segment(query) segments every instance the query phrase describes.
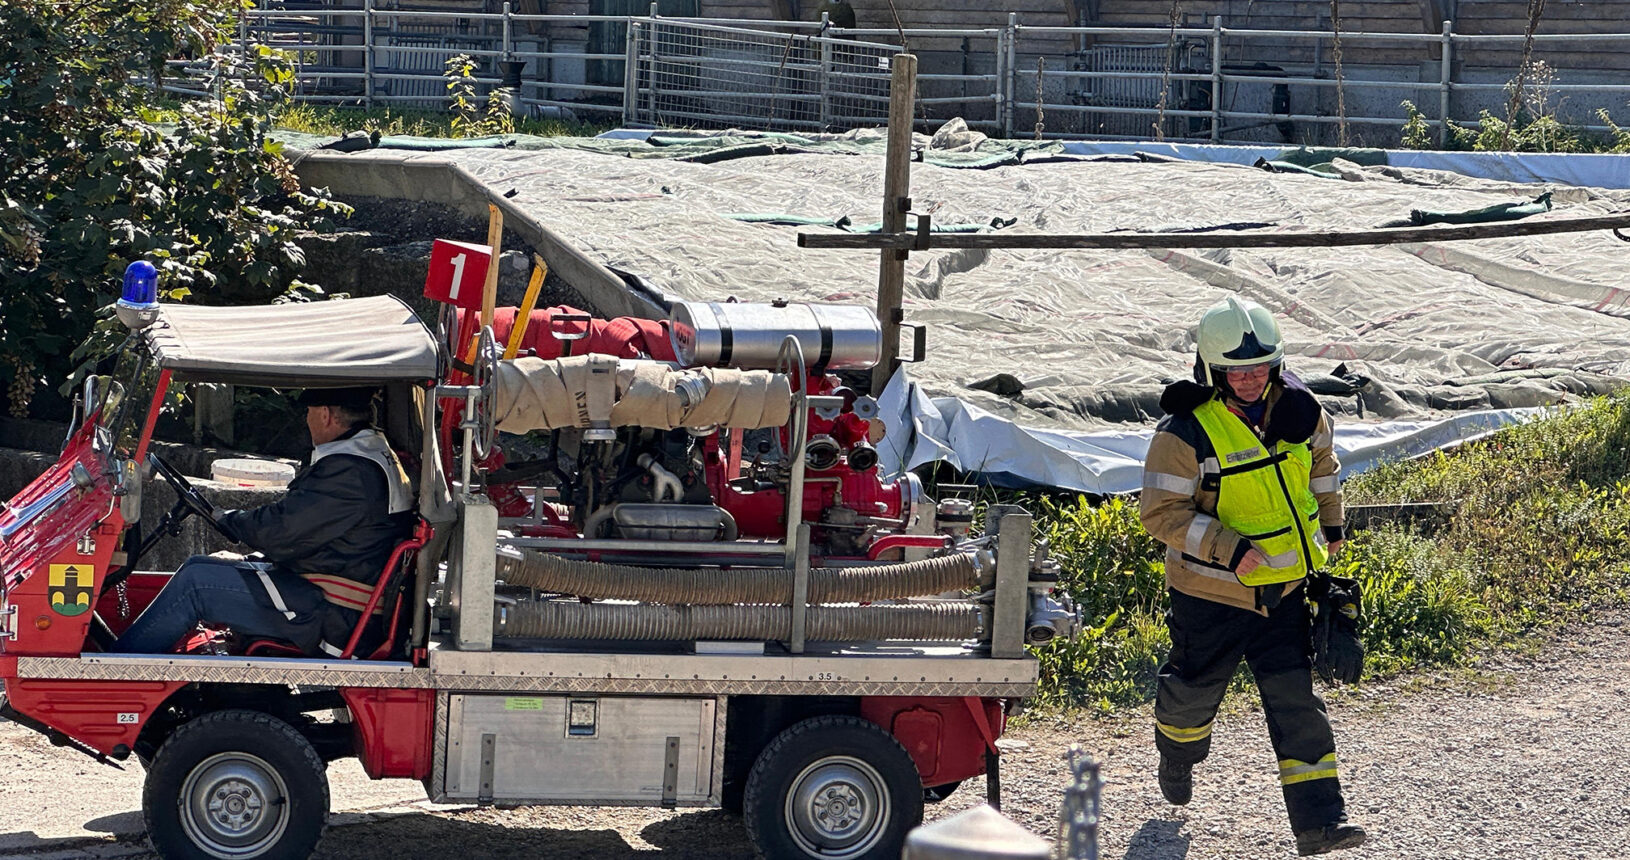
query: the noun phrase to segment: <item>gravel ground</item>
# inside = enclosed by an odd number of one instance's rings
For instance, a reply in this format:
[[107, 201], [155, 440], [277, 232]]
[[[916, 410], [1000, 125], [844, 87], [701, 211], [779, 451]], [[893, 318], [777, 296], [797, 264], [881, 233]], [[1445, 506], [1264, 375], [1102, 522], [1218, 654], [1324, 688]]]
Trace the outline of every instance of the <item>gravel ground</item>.
[[[1535, 655], [1488, 658], [1474, 673], [1428, 675], [1340, 694], [1331, 703], [1351, 815], [1370, 830], [1371, 842], [1343, 858], [1512, 858], [1565, 860], [1630, 857], [1630, 780], [1623, 771], [1630, 714], [1630, 614], [1622, 613], [1563, 634]], [[1259, 707], [1243, 701], [1219, 720], [1212, 758], [1196, 770], [1196, 800], [1184, 809], [1164, 804], [1152, 777], [1155, 759], [1146, 711], [1116, 720], [1036, 721], [1012, 732], [1003, 775], [1006, 813], [1040, 835], [1052, 834], [1064, 776], [1063, 753], [1071, 742], [1081, 743], [1104, 763], [1102, 857], [1144, 860], [1294, 856]], [[419, 786], [406, 782], [370, 783], [338, 765], [332, 770], [338, 826], [330, 828], [317, 856], [361, 860], [464, 857], [479, 858], [750, 858], [752, 854], [738, 819], [716, 810], [683, 812], [566, 807], [481, 809], [410, 803]], [[148, 858], [139, 834], [139, 772], [116, 773], [66, 751], [54, 750], [16, 725], [0, 726], [0, 853], [33, 860], [86, 857]], [[982, 801], [982, 786], [968, 786], [928, 812], [931, 818], [948, 815]], [[78, 833], [37, 826], [48, 814], [53, 821], [66, 816]]]

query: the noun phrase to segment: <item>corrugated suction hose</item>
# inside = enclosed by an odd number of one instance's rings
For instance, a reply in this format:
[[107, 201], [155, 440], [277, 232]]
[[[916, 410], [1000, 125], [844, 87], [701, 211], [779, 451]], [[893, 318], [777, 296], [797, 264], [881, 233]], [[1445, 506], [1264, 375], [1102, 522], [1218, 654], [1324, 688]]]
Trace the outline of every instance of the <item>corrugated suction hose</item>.
[[[591, 639], [670, 641], [697, 639], [742, 640], [785, 640], [791, 638], [792, 609], [781, 606], [672, 606], [645, 604], [587, 604], [545, 600], [504, 607], [497, 614], [494, 636], [502, 638]], [[907, 640], [960, 641], [978, 639], [986, 626], [980, 605], [951, 603], [890, 606], [813, 606], [808, 609], [806, 636], [809, 641], [835, 642], [898, 639]]]
[[[593, 599], [621, 599], [668, 604], [791, 604], [793, 572], [782, 568], [737, 568], [729, 569], [653, 568], [575, 560], [528, 550], [499, 552], [496, 575], [506, 583]], [[818, 568], [811, 570], [809, 602], [813, 604], [858, 602], [933, 595], [977, 585], [978, 575], [972, 552], [917, 561], [856, 568]]]

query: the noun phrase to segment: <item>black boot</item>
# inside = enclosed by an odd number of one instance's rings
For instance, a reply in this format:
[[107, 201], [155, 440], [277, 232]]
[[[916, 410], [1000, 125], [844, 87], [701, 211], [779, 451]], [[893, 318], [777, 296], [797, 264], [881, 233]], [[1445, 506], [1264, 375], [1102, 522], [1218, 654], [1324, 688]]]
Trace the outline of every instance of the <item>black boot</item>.
[[1359, 846], [1365, 842], [1367, 834], [1361, 827], [1342, 821], [1324, 827], [1296, 832], [1295, 837], [1299, 856], [1311, 856]]
[[1165, 799], [1173, 805], [1181, 806], [1189, 803], [1192, 797], [1192, 765], [1175, 763], [1162, 754], [1157, 773], [1159, 786]]

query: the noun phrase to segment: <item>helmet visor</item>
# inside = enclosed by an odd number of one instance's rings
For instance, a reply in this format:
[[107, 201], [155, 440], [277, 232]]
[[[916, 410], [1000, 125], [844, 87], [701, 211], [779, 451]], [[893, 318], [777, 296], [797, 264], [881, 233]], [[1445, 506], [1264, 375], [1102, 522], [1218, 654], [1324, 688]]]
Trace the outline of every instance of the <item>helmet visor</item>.
[[1272, 345], [1263, 343], [1254, 331], [1245, 331], [1238, 346], [1233, 349], [1223, 353], [1224, 358], [1237, 361], [1248, 361], [1254, 359], [1264, 359], [1274, 354], [1277, 349], [1277, 344]]
[[1215, 368], [1233, 380], [1244, 380], [1254, 378], [1267, 378], [1277, 362], [1264, 362], [1255, 364], [1230, 366]]

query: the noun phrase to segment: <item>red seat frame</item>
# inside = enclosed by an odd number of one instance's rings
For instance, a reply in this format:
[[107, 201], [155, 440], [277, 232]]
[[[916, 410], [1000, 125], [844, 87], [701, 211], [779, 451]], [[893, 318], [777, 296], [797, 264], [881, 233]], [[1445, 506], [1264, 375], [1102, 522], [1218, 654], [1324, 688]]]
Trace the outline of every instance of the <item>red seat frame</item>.
[[[357, 648], [375, 611], [390, 592], [397, 590], [385, 614], [389, 620], [384, 641], [364, 659], [380, 659], [389, 654], [391, 644], [395, 641], [400, 622], [403, 595], [396, 587], [413, 563], [418, 550], [422, 549], [433, 535], [432, 526], [421, 518], [417, 520], [413, 534], [394, 548], [371, 592], [370, 596], [338, 659], [353, 659]], [[288, 655], [306, 657], [305, 652], [285, 641], [273, 639], [258, 639], [248, 643], [241, 652], [246, 656], [266, 654]]]

